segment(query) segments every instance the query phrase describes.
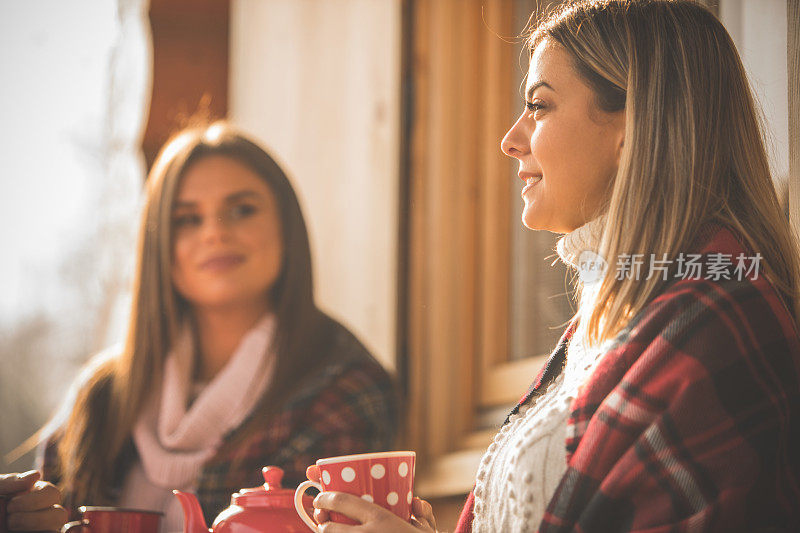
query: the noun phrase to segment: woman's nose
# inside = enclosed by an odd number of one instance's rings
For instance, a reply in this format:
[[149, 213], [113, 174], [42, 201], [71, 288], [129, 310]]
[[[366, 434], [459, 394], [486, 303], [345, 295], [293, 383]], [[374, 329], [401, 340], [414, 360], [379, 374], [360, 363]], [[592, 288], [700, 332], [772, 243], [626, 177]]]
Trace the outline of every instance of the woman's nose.
[[204, 240], [224, 240], [229, 232], [228, 221], [222, 216], [209, 216], [204, 222], [202, 230], [202, 233]]
[[501, 142], [501, 149], [503, 153], [510, 157], [519, 158], [525, 154], [527, 149], [526, 138], [522, 131], [521, 125], [520, 123], [523, 117], [521, 115], [520, 117], [505, 135]]
[[510, 137], [511, 130], [508, 131], [504, 137], [501, 142], [501, 149], [504, 154], [511, 157], [516, 157], [519, 152], [512, 144], [509, 137]]

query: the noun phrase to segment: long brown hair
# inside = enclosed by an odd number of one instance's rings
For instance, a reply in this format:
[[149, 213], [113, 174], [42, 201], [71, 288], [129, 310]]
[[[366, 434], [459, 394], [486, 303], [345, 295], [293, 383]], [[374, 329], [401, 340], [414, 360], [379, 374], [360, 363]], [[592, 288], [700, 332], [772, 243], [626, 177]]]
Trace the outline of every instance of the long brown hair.
[[93, 364], [91, 373], [79, 391], [71, 413], [58, 431], [58, 452], [62, 487], [68, 504], [111, 504], [111, 490], [126, 466], [121, 458], [126, 447], [130, 446], [131, 433], [149, 389], [159, 382], [165, 359], [189, 310], [189, 305], [176, 291], [171, 280], [172, 232], [172, 208], [180, 180], [190, 165], [207, 156], [220, 155], [232, 158], [252, 169], [271, 188], [279, 207], [283, 247], [282, 271], [269, 293], [277, 324], [274, 343], [277, 359], [273, 384], [255, 409], [256, 415], [227, 442], [226, 447], [240, 442], [275, 413], [281, 402], [326, 351], [322, 349], [332, 331], [332, 321], [316, 307], [313, 296], [312, 267], [308, 235], [297, 197], [286, 175], [272, 157], [256, 144], [224, 122], [218, 122], [211, 125], [182, 131], [163, 147], [152, 168], [146, 184], [146, 201], [141, 222], [132, 309], [126, 341], [122, 352]]
[[[607, 112], [626, 111], [625, 137], [619, 168], [609, 193], [600, 252], [604, 258], [617, 258], [624, 254], [666, 254], [673, 264], [679, 252], [687, 251], [702, 224], [715, 220], [741, 233], [750, 252], [763, 255], [763, 274], [775, 286], [797, 322], [800, 312], [800, 255], [797, 238], [781, 209], [769, 168], [763, 137], [763, 120], [756, 105], [743, 66], [732, 39], [717, 18], [707, 8], [691, 0], [595, 0], [568, 3], [537, 22], [527, 41], [531, 53], [545, 38], [563, 47], [572, 57], [576, 71], [595, 93], [597, 106]], [[648, 280], [618, 279], [609, 267], [595, 299], [578, 311], [588, 319], [587, 335], [594, 343], [611, 339], [654, 298], [666, 282], [655, 276]]]

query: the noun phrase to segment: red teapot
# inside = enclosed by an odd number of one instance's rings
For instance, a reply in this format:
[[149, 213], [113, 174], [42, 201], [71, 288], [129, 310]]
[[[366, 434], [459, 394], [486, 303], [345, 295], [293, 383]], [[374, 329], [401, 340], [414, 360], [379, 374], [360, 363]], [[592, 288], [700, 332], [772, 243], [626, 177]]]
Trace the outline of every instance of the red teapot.
[[[176, 490], [172, 492], [177, 496], [184, 511], [184, 533], [251, 533], [256, 531], [266, 533], [308, 533], [308, 528], [295, 511], [293, 489], [282, 489], [281, 483], [284, 473], [279, 467], [268, 466], [261, 469], [266, 483], [260, 487], [242, 489], [231, 496], [231, 505], [220, 513], [214, 521], [211, 530], [207, 526], [200, 504], [194, 495]], [[306, 496], [303, 503], [309, 513], [313, 512], [312, 497]]]

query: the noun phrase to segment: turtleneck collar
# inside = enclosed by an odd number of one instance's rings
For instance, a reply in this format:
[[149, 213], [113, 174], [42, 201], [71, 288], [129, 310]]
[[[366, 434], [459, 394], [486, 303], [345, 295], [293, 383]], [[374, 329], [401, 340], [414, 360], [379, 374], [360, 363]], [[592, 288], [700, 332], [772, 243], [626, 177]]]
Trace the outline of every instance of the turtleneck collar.
[[556, 250], [562, 261], [578, 270], [578, 262], [580, 254], [584, 251], [588, 250], [597, 253], [601, 242], [603, 229], [605, 224], [606, 216], [602, 215], [587, 222], [581, 226], [566, 234], [557, 241]]
[[[564, 263], [577, 270], [581, 281], [581, 288], [577, 314], [578, 317], [589, 316], [608, 265], [599, 255], [599, 251], [606, 219], [606, 213], [591, 220], [560, 238], [557, 242], [556, 249], [559, 256]], [[579, 318], [577, 328], [572, 337], [571, 345], [581, 344], [585, 347], [591, 344], [586, 336], [585, 327], [585, 320]], [[587, 251], [591, 253], [581, 258], [581, 254]], [[579, 267], [579, 261], [589, 266]]]
[[[557, 241], [556, 250], [562, 261], [578, 271], [579, 276], [584, 286], [593, 285], [597, 282], [602, 280], [603, 274], [608, 267], [607, 263], [599, 255], [599, 249], [601, 244], [603, 231], [606, 220], [606, 213], [589, 221], [563, 236]], [[579, 265], [579, 260], [590, 266], [584, 271]], [[581, 258], [581, 254], [588, 251], [596, 254]]]

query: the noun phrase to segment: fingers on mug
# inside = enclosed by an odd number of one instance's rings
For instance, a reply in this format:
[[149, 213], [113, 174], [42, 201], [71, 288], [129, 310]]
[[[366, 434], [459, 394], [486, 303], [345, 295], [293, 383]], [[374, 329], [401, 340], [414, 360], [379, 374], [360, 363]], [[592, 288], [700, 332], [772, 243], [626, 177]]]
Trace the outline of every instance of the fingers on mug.
[[84, 528], [88, 528], [89, 524], [89, 521], [85, 519], [82, 520], [70, 522], [64, 525], [61, 530], [61, 533], [78, 532]]

